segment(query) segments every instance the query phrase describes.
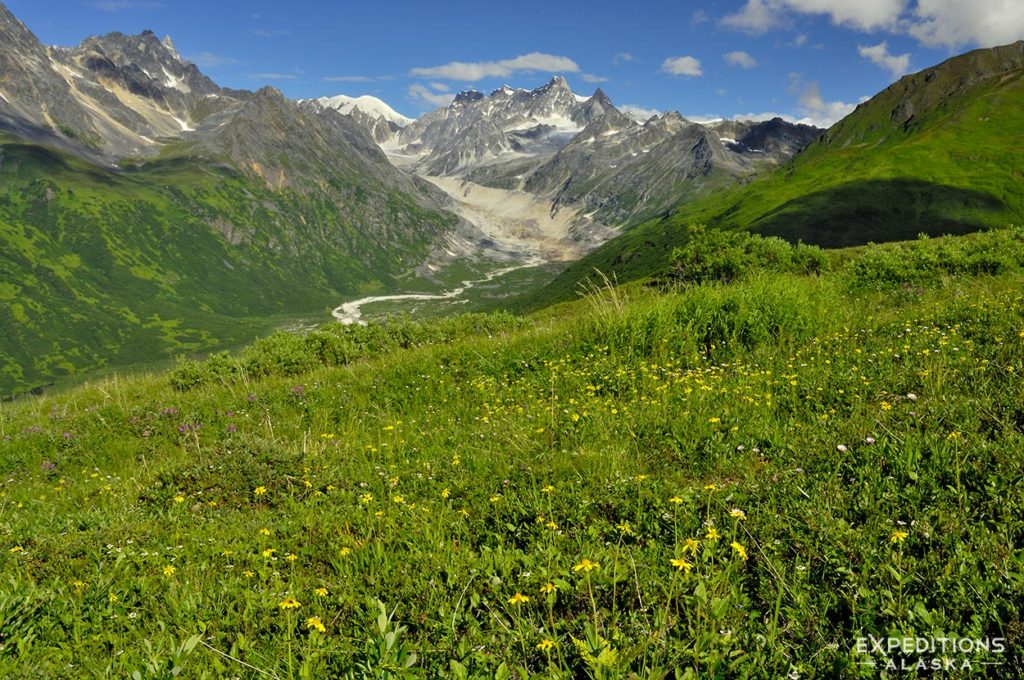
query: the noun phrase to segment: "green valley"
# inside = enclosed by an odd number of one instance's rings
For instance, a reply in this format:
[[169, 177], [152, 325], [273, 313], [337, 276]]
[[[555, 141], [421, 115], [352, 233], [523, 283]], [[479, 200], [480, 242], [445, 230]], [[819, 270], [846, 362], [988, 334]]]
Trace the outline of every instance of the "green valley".
[[[8, 394], [103, 365], [151, 361], [155, 357], [238, 344], [264, 332], [267, 316], [327, 311], [343, 297], [379, 290], [408, 274], [428, 255], [432, 239], [455, 222], [453, 216], [426, 209], [399, 192], [340, 177], [320, 191], [277, 191], [227, 165], [184, 156], [144, 162], [118, 170], [97, 167], [60, 152], [7, 139], [0, 147], [2, 190], [0, 194], [0, 275], [3, 281], [1, 323], [10, 330], [0, 338], [0, 354], [4, 362], [0, 390]], [[405, 237], [385, 248], [360, 226], [370, 211], [381, 209]]]

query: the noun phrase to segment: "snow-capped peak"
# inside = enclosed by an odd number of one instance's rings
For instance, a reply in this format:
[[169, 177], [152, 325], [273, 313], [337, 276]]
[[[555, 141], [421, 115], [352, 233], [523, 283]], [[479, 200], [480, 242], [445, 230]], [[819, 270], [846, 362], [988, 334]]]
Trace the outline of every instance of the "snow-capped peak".
[[357, 97], [352, 97], [345, 95], [337, 95], [330, 97], [322, 97], [315, 100], [318, 104], [327, 108], [333, 108], [344, 114], [350, 114], [354, 108], [363, 113], [376, 118], [383, 118], [403, 128], [415, 120], [404, 116], [393, 109], [380, 99], [369, 95], [365, 95]]

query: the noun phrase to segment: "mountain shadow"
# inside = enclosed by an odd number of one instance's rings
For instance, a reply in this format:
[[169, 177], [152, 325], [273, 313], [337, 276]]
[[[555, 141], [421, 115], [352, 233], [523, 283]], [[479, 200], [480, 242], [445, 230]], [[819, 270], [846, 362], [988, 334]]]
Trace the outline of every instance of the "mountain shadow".
[[1001, 199], [983, 191], [908, 179], [856, 181], [796, 198], [767, 213], [750, 226], [753, 231], [824, 247], [845, 247], [877, 242], [911, 239], [922, 233], [934, 236], [949, 234], [962, 234], [984, 229], [998, 224], [994, 217], [1007, 213], [1009, 207]]

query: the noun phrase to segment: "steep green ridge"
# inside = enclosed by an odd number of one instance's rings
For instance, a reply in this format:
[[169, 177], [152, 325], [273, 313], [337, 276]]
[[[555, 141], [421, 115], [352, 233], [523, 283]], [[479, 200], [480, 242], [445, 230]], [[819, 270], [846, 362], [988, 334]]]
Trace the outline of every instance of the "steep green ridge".
[[955, 234], [1024, 221], [1024, 41], [1007, 46], [970, 52], [918, 73], [905, 77], [856, 109], [786, 165], [766, 177], [682, 204], [669, 216], [640, 225], [573, 264], [548, 287], [524, 301], [528, 308], [571, 298], [577, 286], [597, 269], [624, 282], [664, 270], [672, 249], [686, 240], [687, 225], [702, 224], [717, 228], [741, 228], [829, 247], [914, 238], [918, 233]]
[[[100, 366], [153, 361], [170, 354], [235, 344], [250, 339], [265, 328], [269, 315], [326, 311], [341, 298], [385, 287], [425, 259], [436, 236], [455, 223], [455, 216], [424, 207], [409, 194], [368, 176], [336, 171], [309, 182], [271, 189], [262, 177], [235, 169], [239, 166], [191, 155], [187, 147], [169, 147], [162, 159], [126, 164], [125, 171], [100, 167], [56, 150], [0, 137], [0, 328], [0, 394], [8, 394]], [[279, 178], [300, 162], [283, 158]], [[382, 230], [366, 229], [367, 221], [386, 224]]]
[[[729, 271], [730, 285], [706, 282], [667, 292], [635, 284], [521, 319], [505, 314], [366, 328], [332, 325], [308, 336], [281, 335], [258, 343], [240, 356], [183, 364], [173, 373], [115, 379], [0, 406], [0, 471], [3, 475], [0, 552], [0, 677], [556, 678], [691, 678], [876, 677], [890, 662], [911, 667], [938, 654], [859, 651], [858, 637], [1001, 639], [1001, 645], [939, 654], [958, 664], [948, 677], [1022, 677], [1024, 668], [1024, 308], [1024, 229], [860, 248], [823, 276], [788, 275], [764, 254], [779, 250], [777, 239]], [[699, 278], [723, 279], [718, 265]]]

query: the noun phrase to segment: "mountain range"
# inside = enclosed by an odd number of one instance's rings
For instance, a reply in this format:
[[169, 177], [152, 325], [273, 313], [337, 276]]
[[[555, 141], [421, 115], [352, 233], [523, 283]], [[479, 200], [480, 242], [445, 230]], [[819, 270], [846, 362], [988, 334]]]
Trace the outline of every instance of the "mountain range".
[[603, 90], [579, 96], [560, 75], [533, 90], [509, 87], [457, 93], [450, 104], [412, 120], [375, 97], [338, 95], [294, 102], [269, 86], [254, 92], [221, 87], [178, 53], [171, 39], [151, 32], [91, 36], [75, 47], [46, 47], [0, 3], [0, 325], [0, 392], [19, 391], [101, 367], [150, 362], [176, 354], [233, 346], [300, 316], [322, 317], [341, 301], [371, 294], [438, 291], [472, 273], [519, 265], [570, 263], [554, 282], [514, 303], [528, 309], [570, 297], [594, 268], [623, 280], [657, 274], [693, 224], [748, 229], [824, 245], [848, 245], [932, 233], [963, 232], [1024, 218], [1018, 187], [1022, 162], [1022, 44], [972, 52], [898, 81], [827, 131], [782, 120], [693, 122], [672, 111], [637, 120], [617, 109]]
[[448, 107], [438, 109], [405, 126], [383, 146], [397, 164], [425, 176], [451, 176], [493, 188], [524, 191], [548, 203], [555, 213], [564, 208], [580, 212], [580, 220], [625, 227], [717, 186], [741, 181], [783, 162], [820, 135], [822, 130], [777, 119], [761, 123], [724, 121], [701, 125], [672, 112], [638, 122], [620, 112], [600, 88], [587, 98], [573, 93], [564, 77], [557, 76], [541, 87], [530, 91], [504, 86], [488, 94], [470, 90], [458, 94]]

